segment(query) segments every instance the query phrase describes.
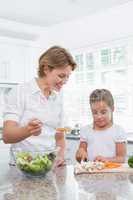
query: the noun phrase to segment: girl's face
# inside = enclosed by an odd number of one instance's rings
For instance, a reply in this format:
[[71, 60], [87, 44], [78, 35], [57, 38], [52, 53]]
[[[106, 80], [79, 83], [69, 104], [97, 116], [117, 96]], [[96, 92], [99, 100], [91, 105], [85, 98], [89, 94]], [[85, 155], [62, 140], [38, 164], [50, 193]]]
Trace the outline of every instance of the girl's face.
[[58, 68], [54, 69], [51, 71], [49, 70], [45, 71], [46, 75], [45, 78], [47, 81], [48, 87], [51, 89], [49, 90], [54, 90], [58, 92], [63, 86], [68, 81], [69, 77], [70, 76], [72, 71], [72, 67], [70, 66], [69, 66], [62, 68]]
[[93, 117], [94, 128], [97, 129], [103, 129], [111, 126], [112, 124], [112, 114], [114, 109], [112, 107], [112, 109], [108, 106], [106, 102], [102, 101], [99, 101], [91, 104], [91, 109]]

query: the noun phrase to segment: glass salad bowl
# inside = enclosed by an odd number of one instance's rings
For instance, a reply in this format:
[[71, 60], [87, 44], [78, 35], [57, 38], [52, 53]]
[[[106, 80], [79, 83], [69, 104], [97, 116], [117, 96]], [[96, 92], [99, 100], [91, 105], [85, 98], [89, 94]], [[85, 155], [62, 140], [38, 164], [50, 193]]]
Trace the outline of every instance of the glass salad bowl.
[[23, 173], [25, 175], [31, 177], [41, 177], [45, 175], [52, 169], [54, 165], [54, 161], [55, 161], [58, 150], [58, 148], [54, 148], [56, 149], [43, 149], [39, 150], [25, 151], [21, 149], [14, 149], [13, 151], [13, 155], [17, 169]]

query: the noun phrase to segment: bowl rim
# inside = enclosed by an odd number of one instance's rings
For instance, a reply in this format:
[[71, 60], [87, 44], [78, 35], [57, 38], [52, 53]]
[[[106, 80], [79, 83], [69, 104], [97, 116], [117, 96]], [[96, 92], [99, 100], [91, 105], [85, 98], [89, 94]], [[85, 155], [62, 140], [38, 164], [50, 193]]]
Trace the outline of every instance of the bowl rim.
[[15, 163], [16, 166], [16, 154], [20, 152], [28, 152], [32, 154], [33, 155], [37, 155], [38, 154], [43, 155], [53, 153], [57, 156], [58, 153], [60, 149], [60, 147], [56, 146], [57, 147], [49, 148], [45, 148], [47, 147], [38, 149], [37, 148], [31, 149], [24, 149], [20, 147], [15, 147], [11, 148], [11, 152], [13, 159]]

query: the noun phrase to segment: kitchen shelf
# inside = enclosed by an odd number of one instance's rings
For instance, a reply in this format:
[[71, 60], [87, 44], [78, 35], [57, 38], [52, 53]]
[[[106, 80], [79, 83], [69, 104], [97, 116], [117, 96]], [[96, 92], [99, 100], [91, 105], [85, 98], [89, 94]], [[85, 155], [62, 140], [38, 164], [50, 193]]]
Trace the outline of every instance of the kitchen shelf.
[[0, 81], [0, 87], [4, 88], [2, 87], [6, 88], [5, 87], [9, 88], [17, 85], [19, 83], [13, 82], [5, 82], [7, 81], [3, 82], [5, 81]]

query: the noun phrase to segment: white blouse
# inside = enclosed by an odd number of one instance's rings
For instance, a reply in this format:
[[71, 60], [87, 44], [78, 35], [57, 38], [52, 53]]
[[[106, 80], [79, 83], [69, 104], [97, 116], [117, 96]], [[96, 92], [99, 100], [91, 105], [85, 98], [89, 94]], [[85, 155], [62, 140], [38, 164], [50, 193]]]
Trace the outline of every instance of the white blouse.
[[126, 134], [125, 132], [119, 125], [113, 124], [112, 127], [109, 128], [105, 130], [100, 131], [92, 130], [94, 129], [90, 126], [89, 125], [82, 128], [80, 132], [81, 135], [80, 140], [82, 142], [86, 142], [88, 146], [88, 159], [92, 161], [93, 161], [95, 157], [99, 155], [107, 157], [112, 157], [116, 156], [116, 143], [122, 142], [126, 142]]
[[41, 120], [44, 124], [54, 128], [61, 127], [63, 126], [64, 121], [63, 112], [62, 97], [62, 93], [58, 93], [54, 92], [47, 98], [43, 95], [40, 89], [37, 84], [36, 80], [35, 79], [31, 81], [32, 82], [22, 84], [17, 87], [12, 89], [6, 99], [6, 106], [4, 112], [4, 121], [7, 120], [13, 120], [23, 125], [27, 124], [28, 121], [33, 118], [37, 118]]
[[31, 119], [36, 118], [40, 120], [43, 124], [42, 131], [40, 135], [38, 136], [32, 136], [16, 144], [13, 144], [12, 147], [20, 147], [26, 149], [30, 149], [36, 145], [39, 147], [51, 147], [55, 146], [55, 129], [58, 127], [63, 127], [65, 122], [64, 115], [62, 100], [62, 95], [63, 94], [54, 92], [47, 98], [43, 95], [40, 89], [37, 84], [36, 80], [35, 79], [31, 81], [30, 82], [18, 85], [17, 88], [13, 88], [9, 93], [6, 99], [6, 104], [4, 112], [4, 121], [8, 120], [12, 120], [17, 122], [22, 126], [26, 125]]

